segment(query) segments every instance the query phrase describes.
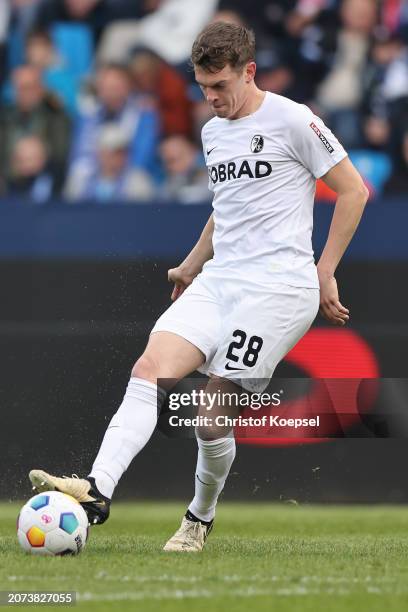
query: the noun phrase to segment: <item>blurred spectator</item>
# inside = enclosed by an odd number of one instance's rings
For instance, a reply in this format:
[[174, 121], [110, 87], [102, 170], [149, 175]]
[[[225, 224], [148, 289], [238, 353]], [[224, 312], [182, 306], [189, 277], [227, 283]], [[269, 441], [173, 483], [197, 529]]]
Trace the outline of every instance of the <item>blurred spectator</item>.
[[408, 131], [408, 50], [398, 32], [390, 32], [381, 27], [376, 32], [364, 78], [364, 99], [362, 104], [364, 136], [368, 145], [372, 148], [387, 151], [392, 159], [394, 167], [394, 174], [388, 184], [388, 190], [396, 188], [403, 188], [408, 189], [406, 150], [406, 135]]
[[159, 194], [159, 198], [169, 201], [175, 201], [186, 204], [202, 203], [211, 200], [211, 194], [208, 188], [208, 174], [201, 151], [198, 148], [192, 141], [180, 135], [167, 137], [161, 144], [160, 152], [166, 174], [166, 178]]
[[96, 75], [94, 94], [84, 98], [81, 103], [74, 133], [69, 172], [69, 178], [70, 182], [77, 180], [82, 184], [88, 177], [93, 175], [97, 166], [97, 144], [101, 128], [108, 123], [114, 123], [121, 127], [129, 136], [130, 146], [130, 162], [132, 166], [142, 169], [153, 176], [155, 180], [160, 180], [160, 171], [157, 153], [159, 123], [157, 113], [149, 100], [142, 96], [136, 96], [132, 94], [132, 84], [128, 69], [122, 65], [109, 64], [100, 67]]
[[288, 64], [296, 77], [292, 83], [286, 95], [298, 101], [310, 104], [315, 96], [317, 86], [332, 68], [337, 47], [337, 35], [339, 28], [339, 10], [340, 2], [328, 0], [298, 0], [294, 9], [287, 14], [284, 21], [285, 37], [278, 42], [282, 55], [288, 60]]
[[53, 24], [57, 22], [84, 22], [91, 28], [95, 42], [97, 42], [104, 28], [112, 21], [117, 19], [138, 18], [144, 15], [143, 2], [138, 0], [42, 0], [35, 21], [35, 27], [38, 29], [47, 29]]
[[130, 143], [129, 136], [121, 127], [115, 124], [107, 124], [101, 130], [98, 137], [97, 152], [98, 164], [93, 174], [85, 178], [82, 183], [76, 180], [69, 180], [65, 190], [65, 195], [69, 200], [84, 199], [91, 199], [99, 203], [111, 203], [117, 201], [149, 201], [153, 196], [154, 190], [152, 182], [147, 173], [141, 170], [133, 169], [129, 166], [129, 147]]
[[53, 163], [57, 185], [62, 183], [65, 172], [65, 168], [70, 142], [70, 121], [57, 99], [46, 90], [42, 83], [40, 70], [32, 66], [23, 66], [13, 71], [12, 78], [16, 100], [15, 106], [3, 108], [0, 117], [0, 174], [5, 178], [10, 177], [12, 152], [16, 143], [22, 136], [37, 135], [45, 144]]
[[136, 92], [150, 94], [157, 100], [161, 131], [164, 136], [176, 134], [192, 135], [192, 113], [191, 102], [188, 96], [187, 83], [180, 74], [149, 49], [140, 48], [133, 51], [130, 63], [130, 68]]
[[136, 46], [143, 46], [152, 50], [170, 64], [177, 65], [189, 61], [192, 45], [196, 36], [207, 24], [216, 10], [218, 0], [208, 0], [191, 3], [191, 0], [161, 0], [156, 11], [137, 22], [131, 21], [123, 21], [115, 23], [107, 28], [101, 40], [98, 56], [99, 60], [106, 62], [116, 61], [122, 62], [126, 61], [132, 48]]
[[340, 12], [342, 24], [337, 37], [337, 47], [332, 68], [320, 85], [317, 92], [316, 99], [320, 112], [337, 135], [346, 148], [358, 147], [362, 139], [358, 109], [361, 103], [363, 90], [362, 85], [370, 44], [370, 39], [377, 17], [377, 6], [375, 0], [342, 0]]
[[50, 34], [47, 31], [41, 30], [29, 32], [26, 42], [26, 55], [27, 63], [38, 68], [40, 70], [45, 70], [57, 64], [61, 61], [55, 48]]
[[218, 7], [219, 11], [233, 11], [238, 13], [241, 17], [255, 32], [259, 46], [270, 43], [270, 41], [286, 36], [285, 23], [286, 16], [293, 10], [296, 4], [296, 0], [220, 0]]
[[217, 22], [224, 22], [246, 27], [247, 25], [243, 17], [240, 13], [236, 11], [232, 9], [218, 10], [210, 21], [214, 23]]
[[397, 34], [401, 36], [405, 43], [408, 43], [408, 11], [407, 0], [383, 0], [379, 3], [380, 23], [384, 28], [386, 30], [392, 34]]
[[10, 12], [10, 18], [11, 24], [16, 25], [19, 31], [20, 31], [24, 34], [28, 33], [32, 27], [38, 11], [39, 6], [43, 0], [12, 0], [8, 3]]
[[55, 182], [52, 171], [49, 166], [47, 150], [44, 142], [36, 135], [24, 137], [16, 141], [12, 152], [11, 161], [11, 172], [4, 186], [4, 193], [7, 197], [14, 198], [23, 198], [28, 199], [36, 203], [43, 203], [47, 201], [52, 197], [55, 187]]
[[[24, 46], [27, 33], [32, 29], [40, 2], [42, 0], [4, 0], [0, 6], [0, 22], [3, 26], [7, 41], [7, 60], [8, 70], [13, 70], [15, 67], [24, 63]], [[3, 78], [9, 75], [2, 71], [0, 76]]]
[[384, 89], [384, 79], [388, 66], [395, 56], [395, 44], [394, 39], [387, 36], [381, 36], [381, 38], [375, 38], [373, 42], [369, 59], [366, 68], [363, 81], [364, 93], [363, 99], [361, 104], [363, 113], [364, 125], [364, 131], [367, 143], [374, 147], [381, 147], [386, 143], [389, 137], [389, 130], [387, 106]]
[[257, 53], [256, 58], [257, 69], [256, 78], [256, 83], [261, 89], [282, 95], [290, 96], [290, 89], [295, 79], [295, 76], [290, 66], [278, 49], [272, 47], [260, 49]]
[[54, 45], [51, 35], [47, 31], [41, 30], [33, 31], [28, 35], [26, 42], [26, 58], [27, 64], [35, 67], [41, 71], [43, 82], [47, 89], [55, 93], [63, 103], [66, 109], [73, 115], [76, 110], [76, 101], [79, 85], [79, 81], [76, 75], [71, 71], [64, 58], [59, 54], [58, 50]]

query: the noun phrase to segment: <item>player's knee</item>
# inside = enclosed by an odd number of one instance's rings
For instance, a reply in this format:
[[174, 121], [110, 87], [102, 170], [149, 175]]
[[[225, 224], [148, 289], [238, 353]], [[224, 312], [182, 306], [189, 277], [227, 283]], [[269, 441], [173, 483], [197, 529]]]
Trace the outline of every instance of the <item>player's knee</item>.
[[211, 425], [204, 425], [196, 427], [196, 437], [204, 441], [213, 441], [225, 437], [226, 433], [226, 429], [215, 424]]
[[152, 356], [148, 354], [144, 353], [136, 362], [132, 370], [131, 375], [133, 377], [139, 378], [154, 383], [156, 383], [159, 376], [159, 365], [156, 359]]

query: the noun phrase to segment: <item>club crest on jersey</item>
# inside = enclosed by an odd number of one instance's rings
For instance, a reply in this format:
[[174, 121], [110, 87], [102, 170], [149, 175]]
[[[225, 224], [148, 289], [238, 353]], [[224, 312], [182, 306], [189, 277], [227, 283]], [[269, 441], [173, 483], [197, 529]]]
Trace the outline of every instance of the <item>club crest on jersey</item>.
[[252, 139], [251, 144], [251, 151], [254, 153], [259, 153], [263, 150], [264, 144], [264, 140], [263, 136], [259, 135], [255, 135]]

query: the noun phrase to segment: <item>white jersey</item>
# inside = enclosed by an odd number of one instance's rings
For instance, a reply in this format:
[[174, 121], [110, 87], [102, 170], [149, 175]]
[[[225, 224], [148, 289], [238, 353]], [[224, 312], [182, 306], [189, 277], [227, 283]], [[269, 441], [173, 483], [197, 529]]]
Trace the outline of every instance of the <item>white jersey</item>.
[[322, 176], [347, 155], [340, 143], [326, 126], [307, 106], [296, 103], [282, 96], [267, 92], [259, 109], [251, 115], [235, 120], [214, 117], [204, 127], [202, 133], [203, 148], [209, 174], [209, 187], [214, 193], [213, 203], [215, 228], [213, 237], [214, 257], [204, 265], [204, 274], [233, 278], [241, 278], [264, 287], [277, 282], [299, 287], [319, 288], [312, 247], [313, 209], [316, 179]]

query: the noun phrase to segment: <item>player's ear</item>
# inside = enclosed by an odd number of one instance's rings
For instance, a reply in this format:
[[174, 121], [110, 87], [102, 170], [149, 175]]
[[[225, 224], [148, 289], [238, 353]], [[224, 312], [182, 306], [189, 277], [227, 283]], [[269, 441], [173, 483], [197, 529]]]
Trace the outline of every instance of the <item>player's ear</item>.
[[256, 65], [254, 61], [247, 63], [246, 67], [245, 68], [245, 79], [247, 83], [249, 83], [255, 78], [256, 70]]

